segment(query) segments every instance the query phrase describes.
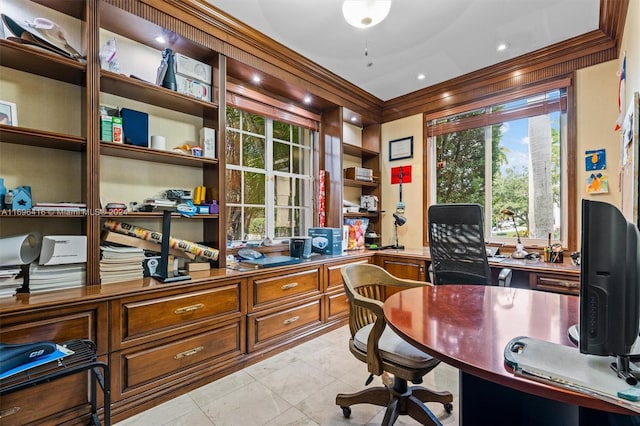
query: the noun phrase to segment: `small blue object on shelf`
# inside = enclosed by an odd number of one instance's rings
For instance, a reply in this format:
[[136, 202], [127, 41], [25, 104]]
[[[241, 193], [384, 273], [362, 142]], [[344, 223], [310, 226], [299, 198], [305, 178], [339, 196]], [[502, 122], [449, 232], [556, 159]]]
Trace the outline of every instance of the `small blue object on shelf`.
[[74, 352], [66, 348], [51, 342], [40, 342], [27, 345], [0, 345], [0, 353], [8, 355], [7, 359], [2, 361], [2, 371], [0, 374], [0, 380], [53, 361], [56, 361], [74, 353]]
[[32, 207], [31, 186], [19, 186], [12, 191], [13, 196], [12, 200], [12, 204], [11, 208], [14, 210], [30, 210]]

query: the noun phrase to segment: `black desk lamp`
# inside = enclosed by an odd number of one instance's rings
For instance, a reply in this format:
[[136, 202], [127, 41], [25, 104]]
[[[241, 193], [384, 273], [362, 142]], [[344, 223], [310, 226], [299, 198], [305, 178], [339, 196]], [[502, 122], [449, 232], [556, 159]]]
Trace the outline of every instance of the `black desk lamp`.
[[398, 228], [399, 226], [403, 226], [406, 222], [407, 221], [406, 217], [400, 215], [396, 213], [393, 213], [393, 217], [395, 218], [394, 225], [394, 231], [395, 245], [389, 246], [387, 247], [392, 249], [403, 250], [405, 246], [399, 245], [398, 234]]
[[512, 210], [508, 209], [503, 209], [502, 214], [506, 215], [511, 217], [513, 222], [517, 238], [516, 250], [512, 253], [511, 257], [518, 259], [523, 259], [527, 256], [527, 252], [525, 251], [518, 232], [515, 219], [515, 214]]

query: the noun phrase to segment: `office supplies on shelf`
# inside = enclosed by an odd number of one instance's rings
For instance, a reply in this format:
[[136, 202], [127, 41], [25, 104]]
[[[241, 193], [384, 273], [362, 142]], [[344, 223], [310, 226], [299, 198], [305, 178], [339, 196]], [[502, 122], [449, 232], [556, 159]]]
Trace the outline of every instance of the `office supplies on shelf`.
[[528, 337], [516, 337], [505, 346], [504, 353], [505, 362], [514, 369], [514, 375], [536, 381], [582, 393], [626, 408], [640, 413], [640, 402], [635, 402], [620, 396], [628, 393], [629, 384], [617, 377], [616, 373], [610, 369], [610, 364], [615, 358], [611, 357], [582, 354], [575, 348]]
[[[145, 228], [109, 219], [106, 219], [102, 227], [107, 230], [138, 238], [149, 241], [153, 241], [157, 243], [161, 243], [163, 234], [159, 232], [155, 232]], [[201, 245], [185, 240], [177, 239], [169, 236], [169, 246], [194, 255], [204, 257], [213, 260], [218, 260], [219, 250], [214, 248]], [[165, 211], [165, 214], [170, 212]]]

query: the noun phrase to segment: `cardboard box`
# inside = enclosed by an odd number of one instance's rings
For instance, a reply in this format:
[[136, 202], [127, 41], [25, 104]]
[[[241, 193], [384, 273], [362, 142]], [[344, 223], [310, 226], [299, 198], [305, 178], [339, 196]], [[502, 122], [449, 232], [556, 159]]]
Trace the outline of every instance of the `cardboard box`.
[[207, 84], [191, 78], [176, 73], [177, 91], [179, 93], [196, 98], [197, 99], [206, 101], [211, 102], [211, 86]]
[[189, 77], [210, 85], [212, 80], [212, 70], [211, 66], [183, 55], [179, 53], [175, 53], [176, 72], [186, 77]]
[[203, 151], [203, 157], [208, 158], [217, 158], [216, 151], [216, 136], [215, 129], [204, 127], [200, 129], [200, 139], [199, 143]]
[[124, 143], [123, 126], [123, 122], [121, 117], [112, 117], [112, 142], [117, 143]]
[[348, 167], [344, 171], [345, 178], [355, 180], [372, 182], [373, 178], [372, 169], [370, 169], [359, 167]]
[[312, 239], [312, 251], [318, 253], [332, 255], [342, 254], [342, 228], [309, 228], [308, 234]]
[[101, 115], [101, 119], [100, 123], [101, 127], [101, 140], [108, 142], [113, 142], [113, 137], [112, 116]]

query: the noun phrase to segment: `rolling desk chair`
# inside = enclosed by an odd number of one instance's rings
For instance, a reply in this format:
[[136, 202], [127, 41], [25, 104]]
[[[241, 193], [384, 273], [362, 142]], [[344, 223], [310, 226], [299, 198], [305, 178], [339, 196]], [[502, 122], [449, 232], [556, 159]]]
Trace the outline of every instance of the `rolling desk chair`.
[[[484, 225], [482, 209], [479, 204], [437, 204], [429, 206], [428, 213], [428, 226], [431, 261], [430, 271], [433, 284], [467, 284], [492, 285], [492, 279], [491, 270], [488, 263], [483, 230]], [[499, 286], [510, 287], [512, 273], [511, 269], [506, 268], [501, 270], [498, 277]]]
[[450, 392], [438, 392], [417, 386], [407, 386], [407, 380], [417, 384], [422, 382], [422, 377], [438, 365], [440, 361], [419, 350], [399, 337], [394, 331], [387, 327], [383, 312], [383, 303], [385, 292], [385, 286], [391, 286], [408, 288], [427, 285], [427, 283], [396, 278], [380, 267], [372, 264], [357, 264], [343, 267], [341, 271], [347, 296], [350, 303], [350, 316], [349, 320], [351, 335], [349, 346], [351, 353], [359, 360], [366, 363], [371, 374], [366, 384], [370, 383], [374, 376], [387, 372], [394, 375], [393, 386], [374, 387], [352, 394], [337, 394], [336, 403], [342, 408], [344, 416], [348, 418], [351, 413], [351, 405], [365, 403], [387, 407], [382, 425], [393, 425], [399, 414], [406, 414], [425, 425], [441, 425], [438, 419], [423, 402], [438, 402], [443, 404], [446, 411], [451, 414], [453, 397]]

